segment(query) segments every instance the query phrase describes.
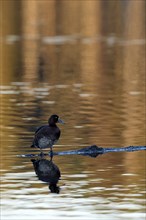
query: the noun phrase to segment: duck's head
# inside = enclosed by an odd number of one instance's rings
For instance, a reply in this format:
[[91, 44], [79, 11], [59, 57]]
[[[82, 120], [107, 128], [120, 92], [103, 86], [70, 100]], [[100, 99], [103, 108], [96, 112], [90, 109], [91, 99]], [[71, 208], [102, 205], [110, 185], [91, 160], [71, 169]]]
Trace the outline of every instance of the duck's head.
[[55, 115], [50, 115], [52, 116], [48, 119], [48, 123], [51, 125], [58, 123], [64, 124], [64, 121], [60, 119], [58, 115], [54, 114]]

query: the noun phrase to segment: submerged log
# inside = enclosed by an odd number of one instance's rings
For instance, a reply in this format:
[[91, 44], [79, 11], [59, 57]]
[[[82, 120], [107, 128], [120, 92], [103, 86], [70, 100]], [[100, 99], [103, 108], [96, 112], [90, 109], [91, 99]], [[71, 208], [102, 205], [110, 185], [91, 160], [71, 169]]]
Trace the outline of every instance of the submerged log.
[[73, 150], [58, 152], [53, 152], [53, 151], [46, 154], [47, 153], [39, 154], [32, 154], [20, 155], [17, 156], [21, 157], [29, 157], [29, 158], [41, 156], [50, 156], [52, 157], [56, 155], [60, 156], [63, 155], [81, 155], [93, 157], [98, 157], [96, 156], [111, 152], [132, 152], [137, 151], [146, 150], [146, 146], [136, 146], [120, 147], [106, 148], [95, 146], [97, 145], [93, 145], [91, 146], [87, 146], [89, 147], [82, 148], [78, 150]]

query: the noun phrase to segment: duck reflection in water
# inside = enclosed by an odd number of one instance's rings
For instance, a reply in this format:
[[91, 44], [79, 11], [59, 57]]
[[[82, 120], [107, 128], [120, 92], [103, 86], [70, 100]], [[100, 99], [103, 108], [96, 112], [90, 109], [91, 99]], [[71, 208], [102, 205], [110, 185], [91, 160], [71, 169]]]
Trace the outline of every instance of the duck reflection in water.
[[49, 160], [45, 159], [41, 157], [42, 158], [36, 159], [31, 159], [31, 161], [33, 164], [35, 172], [38, 177], [38, 179], [49, 184], [49, 188], [52, 194], [53, 193], [59, 193], [60, 191], [60, 187], [57, 186], [57, 184], [61, 176], [60, 170], [59, 169], [57, 165], [56, 165], [52, 162], [52, 158]]

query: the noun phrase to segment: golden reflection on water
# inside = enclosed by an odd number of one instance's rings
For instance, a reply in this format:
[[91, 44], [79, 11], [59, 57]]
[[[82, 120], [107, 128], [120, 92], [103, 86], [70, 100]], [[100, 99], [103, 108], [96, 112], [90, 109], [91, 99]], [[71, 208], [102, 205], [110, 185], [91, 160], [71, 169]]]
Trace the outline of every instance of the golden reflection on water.
[[[2, 68], [1, 98], [2, 140], [1, 144], [2, 154], [2, 167], [4, 175], [8, 175], [16, 169], [16, 174], [28, 172], [32, 172], [32, 167], [27, 159], [16, 158], [16, 154], [24, 154], [30, 152], [30, 147], [35, 128], [40, 125], [46, 123], [49, 115], [57, 112], [67, 123], [61, 127], [62, 135], [59, 144], [55, 147], [55, 151], [77, 149], [83, 146], [95, 144], [101, 146], [115, 146], [146, 145], [145, 110], [145, 27], [144, 19], [145, 13], [145, 2], [140, 0], [123, 3], [119, 0], [105, 5], [105, 1], [41, 1], [21, 1], [20, 5], [13, 1], [5, 1], [2, 5], [4, 11], [2, 24], [4, 28], [2, 44], [3, 51]], [[87, 190], [83, 198], [95, 196], [94, 188], [103, 187], [102, 197], [106, 198], [115, 194], [120, 202], [124, 195], [118, 197], [120, 189], [127, 190], [128, 195], [144, 191], [144, 189], [145, 163], [145, 152], [137, 152], [135, 153], [115, 153], [101, 156], [95, 159], [80, 156], [56, 157], [55, 162], [60, 168], [68, 184], [75, 181], [81, 191]], [[21, 9], [21, 19], [19, 13], [15, 14], [16, 9]], [[32, 187], [41, 188], [35, 181]], [[126, 8], [126, 18], [124, 18], [123, 12]], [[85, 174], [85, 182], [83, 183], [82, 175]], [[97, 197], [102, 195], [99, 188]], [[10, 2], [13, 10], [8, 7]], [[145, 194], [141, 193], [143, 199]], [[15, 21], [20, 20], [16, 25]]]

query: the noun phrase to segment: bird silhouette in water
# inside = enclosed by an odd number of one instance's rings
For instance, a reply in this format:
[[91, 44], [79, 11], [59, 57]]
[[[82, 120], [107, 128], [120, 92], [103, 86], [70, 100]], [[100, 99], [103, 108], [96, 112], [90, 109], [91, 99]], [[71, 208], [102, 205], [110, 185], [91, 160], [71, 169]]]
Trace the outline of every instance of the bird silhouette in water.
[[61, 176], [60, 170], [59, 169], [57, 165], [52, 162], [52, 158], [51, 160], [43, 159], [45, 158], [42, 158], [38, 159], [31, 159], [31, 161], [33, 164], [34, 169], [37, 176], [39, 180], [43, 181], [44, 182], [48, 183], [50, 191], [53, 193], [57, 193], [57, 195], [60, 191], [60, 188], [57, 184]]
[[40, 149], [41, 150], [41, 154], [43, 154], [42, 150], [46, 148], [50, 148], [52, 154], [52, 149], [53, 145], [57, 142], [60, 136], [61, 132], [56, 123], [59, 123], [64, 124], [64, 121], [60, 119], [58, 115], [54, 114], [48, 120], [48, 125], [44, 125], [40, 127], [36, 130], [35, 135], [33, 141], [33, 145], [32, 143], [31, 147], [35, 147]]

